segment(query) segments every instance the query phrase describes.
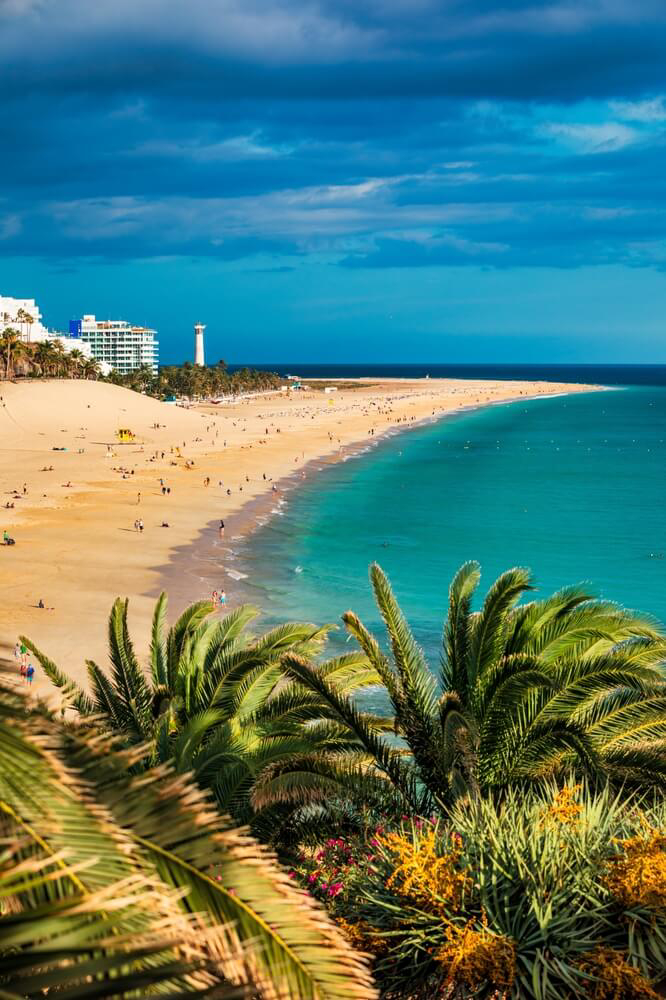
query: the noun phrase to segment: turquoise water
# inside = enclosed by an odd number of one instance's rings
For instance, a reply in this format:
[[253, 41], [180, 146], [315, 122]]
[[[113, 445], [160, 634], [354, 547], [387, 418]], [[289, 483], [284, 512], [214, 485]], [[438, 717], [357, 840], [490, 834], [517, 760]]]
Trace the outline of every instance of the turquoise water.
[[270, 620], [336, 621], [350, 607], [372, 626], [378, 622], [367, 580], [368, 564], [375, 559], [389, 575], [402, 606], [427, 652], [437, 655], [450, 578], [463, 561], [474, 558], [482, 564], [482, 593], [498, 573], [514, 564], [531, 567], [541, 594], [574, 582], [586, 581], [595, 593], [647, 612], [666, 623], [666, 532], [664, 496], [666, 485], [666, 388], [643, 386], [497, 406], [461, 415], [384, 440], [368, 453], [328, 467], [289, 494], [280, 512], [253, 536], [240, 553], [247, 598], [258, 604]]

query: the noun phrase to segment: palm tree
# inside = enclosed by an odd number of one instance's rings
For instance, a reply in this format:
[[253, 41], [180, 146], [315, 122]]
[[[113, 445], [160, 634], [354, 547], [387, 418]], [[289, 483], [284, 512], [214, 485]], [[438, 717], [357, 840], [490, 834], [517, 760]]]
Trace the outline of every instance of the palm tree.
[[0, 976], [4, 996], [35, 996], [60, 985], [73, 997], [177, 995], [216, 993], [222, 982], [252, 985], [252, 994], [271, 1000], [337, 1000], [376, 997], [364, 965], [315, 902], [297, 890], [265, 849], [215, 811], [187, 776], [176, 775], [164, 766], [132, 776], [136, 751], [119, 748], [111, 736], [101, 737], [94, 724], [57, 721], [50, 712], [0, 687]]
[[[25, 324], [27, 328], [26, 335], [26, 342], [31, 343], [31, 327], [34, 322], [34, 317], [22, 308], [19, 308], [16, 314], [15, 320], [22, 328]], [[23, 331], [21, 331], [22, 335]]]
[[68, 366], [67, 357], [67, 353], [62, 343], [59, 339], [55, 339], [50, 342], [52, 350], [51, 356], [52, 360], [51, 366], [52, 374], [56, 376], [60, 376], [67, 375]]
[[[412, 809], [423, 809], [422, 792], [428, 792], [426, 805], [447, 807], [458, 795], [497, 791], [519, 783], [558, 775], [573, 767], [601, 778], [664, 785], [666, 780], [666, 644], [663, 631], [647, 619], [608, 602], [595, 601], [581, 588], [569, 587], [546, 599], [519, 604], [520, 597], [532, 589], [530, 574], [524, 569], [511, 569], [494, 581], [479, 612], [470, 609], [481, 576], [476, 562], [463, 565], [451, 584], [440, 671], [432, 671], [415, 641], [381, 568], [371, 566], [371, 581], [390, 644], [390, 658], [354, 613], [348, 611], [342, 618], [379, 676], [393, 710], [391, 725], [400, 745], [389, 739], [313, 663], [291, 652], [282, 661], [291, 678], [326, 702], [334, 718], [350, 729], [375, 763], [375, 771], [391, 781]], [[256, 786], [254, 798], [265, 804], [295, 793], [289, 765]]]
[[84, 378], [91, 380], [95, 380], [99, 379], [101, 372], [101, 368], [99, 363], [96, 359], [90, 358], [86, 358], [83, 364], [82, 369]]
[[83, 353], [78, 348], [74, 348], [67, 352], [67, 374], [77, 378], [81, 376], [82, 370], [87, 359]]
[[56, 364], [57, 352], [53, 341], [45, 340], [37, 343], [33, 356], [35, 361], [39, 366], [42, 375], [53, 372]]
[[0, 349], [4, 357], [5, 363], [5, 378], [9, 380], [12, 370], [12, 358], [16, 358], [19, 354], [23, 352], [23, 343], [19, 331], [15, 328], [10, 326], [5, 328], [0, 339]]
[[[308, 764], [354, 760], [361, 749], [351, 731], [330, 720], [328, 706], [285, 679], [280, 658], [289, 651], [305, 657], [320, 649], [330, 628], [297, 623], [281, 625], [252, 640], [246, 629], [259, 612], [244, 605], [219, 620], [210, 620], [213, 605], [205, 601], [190, 606], [170, 628], [166, 628], [167, 598], [163, 593], [155, 606], [147, 677], [135, 656], [127, 623], [128, 601], [116, 600], [109, 619], [110, 675], [93, 662], [87, 662], [91, 696], [58, 668], [29, 639], [24, 639], [47, 675], [82, 716], [103, 720], [106, 728], [121, 736], [126, 745], [144, 747], [143, 767], [172, 761], [177, 771], [193, 771], [200, 785], [213, 790], [220, 808], [231, 813], [238, 822], [254, 822], [258, 829], [277, 835], [279, 807], [257, 820], [251, 802], [255, 783], [267, 770], [296, 759]], [[363, 653], [331, 660], [325, 668], [330, 679], [350, 691], [378, 681], [374, 670], [368, 672]]]
[[[130, 882], [121, 879], [99, 891], [92, 890], [60, 856], [50, 854], [42, 843], [29, 845], [9, 841], [0, 852], [0, 956], [4, 996], [38, 998], [50, 991], [64, 992], [74, 1000], [97, 997], [148, 996], [151, 988], [162, 996], [175, 998], [183, 994], [190, 998], [214, 996], [238, 997], [238, 991], [226, 985], [206, 953], [206, 932], [195, 919], [177, 911], [166, 895], [158, 896], [148, 882], [136, 876]], [[152, 898], [168, 921], [162, 929], [150, 928], [146, 903]], [[12, 831], [12, 821], [2, 823], [5, 834]], [[114, 927], [110, 934], [109, 913], [114, 914]], [[109, 837], [108, 852], [114, 849], [113, 837]], [[139, 920], [145, 925], [137, 936]], [[90, 827], [83, 832], [89, 837], [93, 832]]]

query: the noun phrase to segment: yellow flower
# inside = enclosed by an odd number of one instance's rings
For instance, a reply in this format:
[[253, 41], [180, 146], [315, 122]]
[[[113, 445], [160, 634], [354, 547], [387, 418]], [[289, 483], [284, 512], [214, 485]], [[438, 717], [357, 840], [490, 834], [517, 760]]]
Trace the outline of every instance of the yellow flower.
[[461, 906], [464, 894], [472, 888], [473, 882], [464, 871], [459, 871], [460, 850], [457, 846], [438, 856], [436, 831], [432, 830], [420, 837], [416, 842], [400, 834], [389, 834], [382, 839], [382, 843], [394, 857], [397, 863], [393, 873], [386, 882], [388, 888], [430, 912], [443, 916], [450, 912], [458, 912]]
[[496, 989], [511, 990], [515, 977], [515, 944], [510, 938], [494, 934], [485, 926], [473, 927], [473, 921], [460, 928], [449, 923], [445, 931], [447, 940], [435, 957], [445, 968], [448, 982], [463, 984], [474, 991], [485, 983], [491, 983]]
[[552, 803], [544, 813], [543, 820], [553, 820], [562, 824], [570, 826], [574, 826], [579, 823], [582, 806], [574, 800], [581, 788], [580, 784], [575, 786], [566, 786], [558, 791], [554, 798]]
[[386, 941], [375, 933], [371, 925], [364, 920], [360, 920], [354, 923], [348, 921], [342, 917], [336, 917], [336, 922], [351, 945], [358, 950], [378, 956], [386, 952], [388, 948]]
[[578, 964], [583, 974], [595, 977], [595, 981], [591, 985], [590, 1000], [659, 1000], [658, 994], [653, 990], [649, 982], [641, 975], [639, 971], [628, 963], [622, 953], [612, 948], [600, 946], [593, 951], [582, 956]]
[[666, 835], [663, 831], [652, 830], [645, 836], [639, 836], [619, 842], [623, 850], [623, 855], [609, 862], [604, 881], [606, 885], [616, 898], [626, 906], [642, 905], [652, 907], [663, 907], [666, 903]]

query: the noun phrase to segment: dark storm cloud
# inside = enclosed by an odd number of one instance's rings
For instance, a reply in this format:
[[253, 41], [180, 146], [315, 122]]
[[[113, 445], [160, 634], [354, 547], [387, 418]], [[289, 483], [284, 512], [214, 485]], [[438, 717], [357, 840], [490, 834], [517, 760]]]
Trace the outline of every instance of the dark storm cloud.
[[129, 0], [0, 0], [0, 133], [4, 138], [0, 169], [0, 254], [120, 258], [197, 253], [227, 260], [262, 254], [319, 255], [353, 268], [479, 263], [500, 267], [540, 264], [568, 267], [611, 262], [662, 267], [664, 156], [663, 52], [666, 41], [666, 8], [649, 0], [584, 0], [546, 3], [432, 0], [309, 3], [280, 0], [159, 0], [141, 5]]

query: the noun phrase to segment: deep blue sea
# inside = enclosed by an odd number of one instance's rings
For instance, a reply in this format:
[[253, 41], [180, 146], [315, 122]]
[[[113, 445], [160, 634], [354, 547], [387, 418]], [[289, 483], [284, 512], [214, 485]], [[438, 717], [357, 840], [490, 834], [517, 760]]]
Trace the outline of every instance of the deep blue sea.
[[[621, 387], [610, 391], [519, 402], [472, 411], [384, 439], [368, 452], [327, 467], [288, 494], [285, 504], [239, 549], [235, 566], [248, 575], [242, 582], [246, 598], [260, 605], [269, 620], [338, 621], [341, 613], [351, 607], [373, 627], [379, 624], [367, 578], [368, 565], [375, 559], [388, 572], [398, 597], [421, 643], [433, 657], [438, 652], [450, 578], [465, 560], [478, 559], [483, 569], [481, 595], [497, 574], [514, 565], [530, 566], [541, 595], [573, 582], [585, 582], [594, 593], [649, 613], [666, 624], [666, 367], [528, 366], [484, 367], [423, 365], [420, 374], [585, 381]], [[326, 370], [284, 365], [307, 377], [317, 374], [419, 374], [406, 366], [340, 366]]]

